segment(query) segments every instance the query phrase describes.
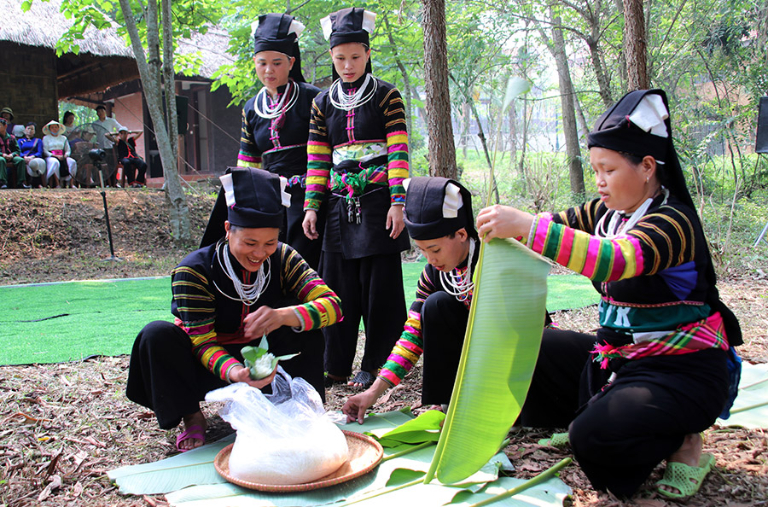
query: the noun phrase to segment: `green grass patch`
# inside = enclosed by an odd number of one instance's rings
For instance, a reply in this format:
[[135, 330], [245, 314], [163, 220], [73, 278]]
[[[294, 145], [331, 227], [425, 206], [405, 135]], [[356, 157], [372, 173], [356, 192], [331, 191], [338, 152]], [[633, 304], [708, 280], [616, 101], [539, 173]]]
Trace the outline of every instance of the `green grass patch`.
[[[5, 301], [5, 310], [0, 317], [0, 365], [39, 364], [81, 360], [92, 355], [113, 355], [129, 354], [135, 337], [145, 324], [154, 320], [172, 321], [170, 277], [159, 278], [70, 282], [48, 284], [0, 287], [0, 300]], [[587, 279], [577, 275], [548, 276], [548, 310], [553, 311], [597, 303], [597, 294]], [[403, 264], [403, 277], [406, 299], [410, 306], [424, 262]]]

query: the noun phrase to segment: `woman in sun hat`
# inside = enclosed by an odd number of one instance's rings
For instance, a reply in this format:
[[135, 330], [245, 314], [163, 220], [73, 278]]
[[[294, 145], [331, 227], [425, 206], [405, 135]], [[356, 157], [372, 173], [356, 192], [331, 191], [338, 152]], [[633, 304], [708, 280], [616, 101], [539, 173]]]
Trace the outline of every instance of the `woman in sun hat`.
[[322, 357], [324, 345], [319, 328], [332, 325], [341, 318], [339, 299], [292, 247], [278, 240], [279, 229], [284, 223], [285, 208], [290, 205], [290, 197], [285, 191], [286, 180], [264, 170], [252, 168], [237, 168], [221, 177], [222, 187], [200, 248], [187, 256], [173, 271], [172, 283], [174, 323], [158, 321], [149, 324], [138, 334], [132, 350], [127, 388], [128, 399], [154, 410], [161, 429], [171, 429], [183, 421], [185, 429], [177, 438], [177, 449], [182, 452], [203, 445], [207, 424], [199, 405], [207, 392], [233, 382], [244, 382], [261, 389], [270, 383], [273, 375], [261, 380], [251, 380], [240, 350], [247, 345], [259, 346], [262, 336], [267, 336], [271, 352], [276, 356], [300, 352], [297, 356], [281, 364], [289, 375], [301, 377], [314, 386], [322, 399], [324, 394]]
[[73, 179], [77, 172], [77, 164], [75, 160], [70, 157], [71, 150], [68, 140], [64, 135], [66, 128], [56, 120], [52, 120], [43, 127], [43, 153], [46, 159], [48, 184], [52, 187], [60, 186], [62, 188], [71, 187]]
[[404, 179], [408, 177], [408, 144], [403, 103], [400, 93], [393, 85], [371, 75], [369, 38], [374, 28], [375, 14], [360, 8], [348, 8], [332, 13], [321, 21], [325, 36], [329, 39], [334, 81], [330, 89], [315, 97], [310, 125], [304, 231], [308, 238], [317, 239], [321, 212], [327, 212], [320, 273], [342, 298], [346, 317], [341, 324], [326, 331], [326, 365], [329, 382], [344, 382], [351, 375], [361, 317], [365, 327], [366, 341], [360, 370], [348, 383], [357, 387], [370, 386], [396, 340], [406, 315], [400, 253], [411, 246], [403, 225]]
[[739, 361], [732, 347], [742, 344], [739, 322], [719, 298], [713, 262], [672, 141], [672, 129], [666, 95], [662, 90], [637, 90], [626, 95], [599, 118], [587, 141], [600, 198], [557, 214], [542, 213], [535, 216], [507, 206], [494, 206], [480, 211], [477, 221], [480, 237], [522, 237], [532, 249], [590, 278], [602, 294], [597, 335], [546, 329], [533, 379], [519, 422], [525, 426], [570, 427], [567, 436], [558, 440], [570, 443], [576, 459], [594, 487], [621, 496], [632, 496], [661, 461], [667, 460], [665, 476], [657, 485], [660, 494], [677, 499], [696, 494], [715, 457], [702, 451], [701, 433], [728, 411], [738, 384]]

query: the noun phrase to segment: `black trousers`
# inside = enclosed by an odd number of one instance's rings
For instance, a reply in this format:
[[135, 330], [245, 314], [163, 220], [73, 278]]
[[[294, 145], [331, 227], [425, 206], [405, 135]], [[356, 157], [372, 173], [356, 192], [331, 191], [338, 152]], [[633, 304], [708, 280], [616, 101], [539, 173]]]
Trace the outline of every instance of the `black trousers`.
[[[125, 158], [121, 159], [122, 166], [127, 178], [127, 183], [129, 184], [135, 181], [142, 183], [146, 183], [146, 175], [147, 165], [143, 159], [137, 157], [129, 158]], [[136, 170], [139, 173], [136, 175]]]
[[[146, 325], [136, 338], [131, 354], [126, 394], [129, 399], [154, 411], [161, 429], [169, 429], [178, 425], [184, 417], [200, 410], [199, 402], [204, 400], [207, 392], [228, 385], [204, 367], [192, 352], [192, 344], [188, 335], [180, 327], [165, 321], [155, 321]], [[269, 334], [270, 350], [277, 355], [282, 355], [288, 350], [301, 350], [301, 354], [280, 364], [290, 375], [303, 378], [315, 387], [323, 400], [325, 399], [322, 358], [323, 354], [323, 341], [320, 331], [296, 333], [285, 327]], [[242, 361], [241, 348], [247, 345], [257, 346], [260, 339], [252, 342], [225, 346], [228, 352]]]
[[325, 367], [329, 374], [341, 377], [350, 376], [356, 351], [360, 319], [364, 322], [366, 336], [361, 370], [372, 372], [378, 370], [384, 363], [400, 335], [406, 314], [402, 275], [401, 257], [399, 253], [372, 256], [356, 259], [344, 259], [342, 253], [323, 251], [320, 262], [322, 278], [340, 298], [344, 316], [341, 322], [323, 329], [326, 343], [325, 356]]
[[426, 297], [421, 312], [421, 323], [423, 342], [422, 405], [449, 404], [461, 355], [469, 313], [465, 305], [446, 292], [436, 292]]
[[[726, 352], [712, 349], [678, 356], [658, 356], [626, 361], [612, 361], [609, 370], [601, 370], [599, 364], [591, 361], [589, 352], [595, 343], [595, 336], [556, 330], [545, 330], [532, 384], [520, 418], [522, 425], [545, 427], [569, 427], [569, 437], [574, 456], [594, 487], [599, 490], [609, 490], [617, 496], [630, 496], [636, 492], [657, 465], [680, 447], [686, 435], [703, 431], [714, 423], [726, 402], [728, 385]], [[610, 370], [617, 373], [615, 379], [606, 385]]]

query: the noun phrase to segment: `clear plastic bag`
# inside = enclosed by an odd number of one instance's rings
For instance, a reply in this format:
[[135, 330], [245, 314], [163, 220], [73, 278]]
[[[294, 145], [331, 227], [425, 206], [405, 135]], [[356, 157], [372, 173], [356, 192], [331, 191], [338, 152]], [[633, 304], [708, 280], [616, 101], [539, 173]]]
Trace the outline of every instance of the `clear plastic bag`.
[[272, 384], [272, 394], [266, 395], [259, 390], [244, 383], [237, 383], [209, 392], [206, 396], [206, 401], [222, 401], [227, 403], [218, 413], [237, 431], [236, 440], [229, 458], [229, 470], [231, 475], [241, 480], [262, 484], [279, 485], [300, 484], [314, 481], [335, 471], [347, 460], [349, 452], [344, 434], [325, 412], [319, 395], [310, 384], [301, 378], [292, 378], [279, 366], [278, 371]]

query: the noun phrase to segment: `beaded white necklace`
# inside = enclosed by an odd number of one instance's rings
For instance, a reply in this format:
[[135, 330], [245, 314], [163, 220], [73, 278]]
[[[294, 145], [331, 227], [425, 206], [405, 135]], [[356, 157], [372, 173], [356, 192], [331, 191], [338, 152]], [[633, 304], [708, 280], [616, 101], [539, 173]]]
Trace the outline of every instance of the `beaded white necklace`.
[[472, 262], [475, 250], [475, 240], [470, 237], [469, 252], [467, 262], [467, 268], [462, 272], [456, 267], [448, 273], [441, 271], [440, 276], [441, 283], [446, 292], [460, 300], [465, 300], [474, 287], [472, 279]]
[[[623, 231], [631, 229], [646, 214], [655, 197], [650, 197], [640, 207], [631, 214], [626, 222], [622, 223], [622, 213], [617, 211], [611, 213], [607, 213], [602, 216], [595, 227], [596, 235], [603, 238], [612, 239], [620, 235]], [[661, 187], [661, 192], [665, 195], [662, 204], [666, 203], [669, 196], [669, 191], [665, 187]], [[610, 219], [606, 225], [606, 219], [610, 214]]]
[[280, 100], [270, 105], [269, 102], [269, 94], [265, 86], [258, 93], [254, 102], [254, 109], [257, 115], [265, 119], [273, 119], [278, 117], [291, 109], [298, 99], [300, 90], [293, 80], [289, 80], [285, 91], [280, 98]]
[[377, 90], [378, 85], [378, 81], [372, 77], [370, 73], [366, 73], [366, 77], [360, 88], [350, 94], [343, 91], [342, 82], [340, 78], [333, 82], [329, 89], [329, 99], [332, 105], [338, 109], [349, 111], [363, 105], [372, 99]]
[[222, 290], [214, 281], [214, 285], [221, 294], [232, 300], [241, 302], [247, 306], [250, 306], [256, 303], [261, 295], [269, 284], [271, 277], [271, 262], [269, 256], [256, 273], [256, 281], [252, 284], [245, 284], [240, 281], [240, 277], [235, 271], [230, 261], [228, 243], [221, 239], [217, 247], [217, 254], [219, 265], [225, 274], [231, 281], [235, 290], [239, 297], [232, 297]]

